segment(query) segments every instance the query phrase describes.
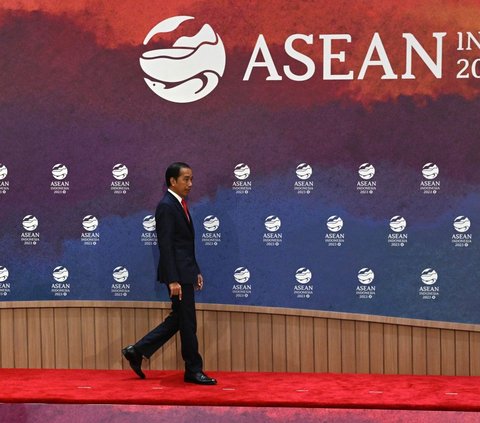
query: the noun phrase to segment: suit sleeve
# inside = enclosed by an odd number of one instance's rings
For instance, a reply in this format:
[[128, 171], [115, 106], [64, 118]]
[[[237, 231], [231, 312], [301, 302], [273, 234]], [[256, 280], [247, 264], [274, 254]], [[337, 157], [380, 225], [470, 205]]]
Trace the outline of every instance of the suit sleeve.
[[157, 209], [155, 217], [156, 221], [156, 227], [157, 239], [160, 252], [160, 259], [162, 262], [162, 268], [164, 269], [166, 280], [162, 281], [168, 284], [172, 282], [180, 282], [180, 277], [177, 269], [174, 245], [175, 223], [175, 217], [169, 205], [161, 204]]

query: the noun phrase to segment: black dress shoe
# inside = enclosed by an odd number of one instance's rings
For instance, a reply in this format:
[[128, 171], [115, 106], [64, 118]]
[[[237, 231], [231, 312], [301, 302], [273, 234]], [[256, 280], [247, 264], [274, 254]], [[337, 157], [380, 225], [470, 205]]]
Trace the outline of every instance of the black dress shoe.
[[141, 368], [142, 360], [142, 355], [136, 351], [136, 350], [133, 345], [128, 345], [130, 346], [125, 347], [122, 351], [123, 356], [127, 359], [132, 369], [139, 377], [143, 379], [145, 378], [145, 374], [143, 372]]
[[202, 372], [198, 372], [196, 373], [185, 373], [184, 377], [184, 381], [189, 383], [193, 383], [203, 385], [213, 385], [217, 384], [217, 383], [216, 379], [209, 377]]

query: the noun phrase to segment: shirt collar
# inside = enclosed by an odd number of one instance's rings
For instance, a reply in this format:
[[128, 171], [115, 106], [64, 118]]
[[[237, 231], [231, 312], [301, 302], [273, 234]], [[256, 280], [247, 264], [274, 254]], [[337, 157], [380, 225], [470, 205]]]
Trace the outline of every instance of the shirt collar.
[[169, 192], [178, 200], [181, 205], [182, 203], [182, 197], [181, 197], [176, 193], [174, 192], [170, 189], [168, 189], [168, 193]]

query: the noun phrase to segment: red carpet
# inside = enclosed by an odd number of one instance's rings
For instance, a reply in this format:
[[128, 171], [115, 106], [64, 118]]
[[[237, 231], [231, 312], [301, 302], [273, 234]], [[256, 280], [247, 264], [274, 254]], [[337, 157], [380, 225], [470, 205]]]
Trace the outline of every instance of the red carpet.
[[112, 404], [136, 404], [169, 405], [282, 407], [311, 407], [430, 410], [480, 411], [480, 377], [411, 376], [340, 374], [209, 372], [220, 381], [217, 386], [200, 386], [184, 383], [182, 372], [148, 371], [146, 380], [139, 379], [130, 371], [60, 370], [0, 369], [0, 402], [10, 402]]

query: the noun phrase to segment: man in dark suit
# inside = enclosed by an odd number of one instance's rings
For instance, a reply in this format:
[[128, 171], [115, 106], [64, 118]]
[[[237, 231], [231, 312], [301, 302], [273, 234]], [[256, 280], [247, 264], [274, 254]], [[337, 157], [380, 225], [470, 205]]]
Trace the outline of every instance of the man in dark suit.
[[168, 191], [158, 205], [155, 213], [156, 225], [156, 230], [160, 252], [160, 258], [158, 268], [158, 280], [167, 285], [172, 303], [172, 311], [166, 320], [133, 345], [127, 347], [122, 350], [124, 357], [128, 360], [131, 367], [139, 377], [145, 378], [141, 365], [143, 357], [148, 358], [175, 334], [180, 331], [182, 357], [185, 362], [185, 369], [184, 380], [188, 382], [207, 385], [213, 385], [217, 383], [215, 379], [208, 377], [203, 371], [203, 362], [198, 350], [198, 342], [196, 334], [196, 316], [194, 290], [203, 288], [203, 279], [195, 257], [194, 234], [193, 223], [186, 204], [185, 199], [192, 188], [193, 176], [190, 166], [185, 163], [177, 162], [172, 164], [167, 168], [165, 176]]

